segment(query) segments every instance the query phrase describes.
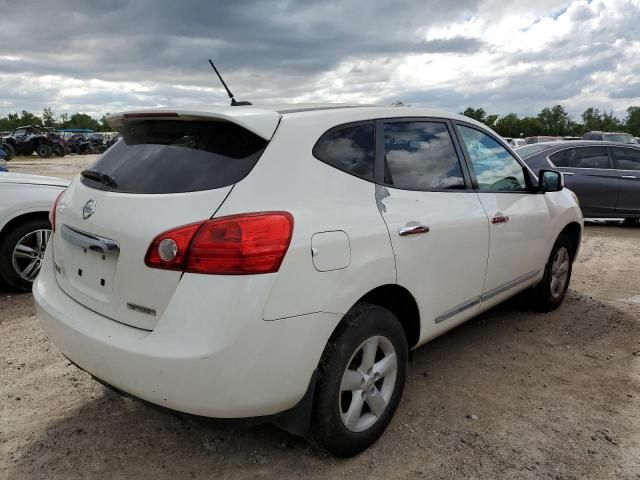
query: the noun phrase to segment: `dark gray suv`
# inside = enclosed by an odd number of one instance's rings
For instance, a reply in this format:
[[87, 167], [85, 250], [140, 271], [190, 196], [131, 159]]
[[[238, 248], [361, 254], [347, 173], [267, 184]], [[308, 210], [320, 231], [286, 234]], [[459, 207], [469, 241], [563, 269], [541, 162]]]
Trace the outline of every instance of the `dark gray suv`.
[[566, 187], [574, 191], [578, 198], [585, 218], [623, 218], [633, 221], [640, 219], [640, 145], [595, 141], [567, 141], [563, 142], [542, 143], [521, 147], [515, 150], [534, 172], [544, 169], [552, 168], [563, 173]]

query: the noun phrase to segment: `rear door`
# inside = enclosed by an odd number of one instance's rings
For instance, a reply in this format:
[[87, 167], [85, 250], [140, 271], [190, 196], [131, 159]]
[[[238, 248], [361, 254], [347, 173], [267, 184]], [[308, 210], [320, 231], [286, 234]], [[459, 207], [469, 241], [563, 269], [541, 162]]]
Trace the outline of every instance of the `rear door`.
[[620, 185], [619, 176], [612, 167], [606, 146], [590, 146], [588, 147], [576, 147], [564, 149], [551, 154], [548, 158], [555, 167], [564, 174], [565, 186], [574, 192], [578, 197], [581, 208], [584, 214], [589, 216], [606, 215], [611, 215], [615, 213]]
[[640, 215], [640, 149], [620, 147], [611, 147], [610, 151], [615, 171], [618, 176], [620, 184], [618, 199], [616, 207], [616, 214], [621, 216], [630, 215]]
[[53, 252], [57, 282], [67, 294], [90, 309], [120, 322], [151, 331], [166, 307], [181, 277], [181, 272], [148, 268], [145, 264], [145, 255], [153, 239], [164, 231], [212, 217], [236, 183], [246, 176], [258, 160], [267, 145], [267, 140], [234, 123], [212, 119], [207, 121], [155, 120], [133, 121], [120, 127], [123, 138], [102, 155], [82, 178], [76, 179], [61, 199], [57, 212], [56, 230], [53, 243]]
[[483, 300], [488, 300], [498, 295], [515, 289], [536, 277], [544, 267], [548, 254], [547, 247], [551, 221], [544, 195], [531, 192], [530, 182], [523, 166], [499, 141], [488, 133], [474, 126], [458, 123], [456, 127], [472, 168], [471, 173], [473, 182], [480, 200], [489, 219], [489, 255], [487, 271], [483, 292]]
[[423, 327], [421, 341], [470, 317], [477, 311], [486, 270], [488, 247], [488, 225], [486, 215], [476, 195], [470, 188], [470, 180], [451, 135], [451, 125], [444, 120], [430, 119], [396, 119], [376, 122], [377, 152], [376, 175], [378, 205], [388, 228], [396, 259], [397, 281], [411, 291], [417, 300]]

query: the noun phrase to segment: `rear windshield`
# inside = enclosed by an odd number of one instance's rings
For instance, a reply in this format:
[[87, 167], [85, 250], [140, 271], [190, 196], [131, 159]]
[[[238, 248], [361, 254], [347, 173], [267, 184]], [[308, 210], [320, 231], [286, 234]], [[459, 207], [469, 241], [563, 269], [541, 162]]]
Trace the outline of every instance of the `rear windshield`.
[[186, 121], [136, 121], [121, 130], [122, 138], [102, 155], [90, 168], [108, 175], [112, 181], [104, 182], [82, 176], [82, 182], [93, 188], [117, 192], [149, 194], [192, 192], [219, 188], [231, 185], [243, 179], [252, 169], [268, 144], [266, 140], [233, 123], [221, 121], [195, 122]]

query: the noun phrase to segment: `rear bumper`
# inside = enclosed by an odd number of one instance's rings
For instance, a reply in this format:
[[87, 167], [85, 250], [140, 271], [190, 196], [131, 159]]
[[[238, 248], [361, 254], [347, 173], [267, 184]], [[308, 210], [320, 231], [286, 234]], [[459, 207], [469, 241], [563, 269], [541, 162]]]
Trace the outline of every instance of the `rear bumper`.
[[51, 340], [70, 360], [92, 375], [128, 394], [167, 408], [198, 415], [222, 418], [238, 418], [271, 415], [290, 409], [303, 398], [326, 343], [340, 317], [334, 314], [316, 313], [272, 321], [262, 321], [262, 310], [249, 298], [229, 308], [221, 308], [219, 297], [208, 292], [210, 276], [198, 275], [185, 275], [157, 327], [151, 332], [121, 324], [96, 313], [79, 304], [60, 289], [54, 276], [49, 252], [34, 286], [33, 292], [41, 324]]

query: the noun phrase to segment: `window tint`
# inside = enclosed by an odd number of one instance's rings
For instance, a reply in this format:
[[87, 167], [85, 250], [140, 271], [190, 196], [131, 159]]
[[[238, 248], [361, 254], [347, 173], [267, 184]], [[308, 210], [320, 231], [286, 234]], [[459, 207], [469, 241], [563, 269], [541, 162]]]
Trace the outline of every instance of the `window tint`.
[[581, 147], [563, 150], [555, 153], [549, 157], [553, 164], [558, 167], [583, 168], [609, 169], [609, 161], [606, 147]]
[[465, 185], [460, 163], [447, 127], [444, 123], [428, 122], [401, 122], [384, 124], [385, 168], [385, 183], [398, 188], [425, 190], [432, 189], [464, 189]]
[[179, 121], [143, 121], [130, 124], [121, 131], [122, 138], [104, 153], [91, 168], [102, 171], [114, 178], [115, 182], [109, 186], [83, 176], [81, 182], [93, 188], [120, 192], [148, 194], [189, 192], [213, 189], [230, 185], [239, 181], [247, 175], [259, 159], [268, 142], [234, 123], [218, 121], [201, 122]]
[[611, 149], [612, 151], [612, 155], [614, 163], [614, 168], [624, 170], [640, 170], [640, 150], [633, 149], [629, 148], [615, 148], [615, 147]]
[[314, 156], [320, 160], [341, 170], [373, 182], [374, 162], [375, 158], [374, 139], [374, 125], [369, 125], [357, 125], [338, 127], [325, 134], [317, 143], [313, 150]]
[[18, 129], [14, 131], [13, 136], [22, 136], [26, 134], [26, 129], [22, 128], [23, 129]]
[[522, 191], [527, 189], [523, 168], [519, 162], [501, 145], [490, 136], [478, 130], [463, 126], [458, 127], [470, 157], [480, 190], [503, 191]]

